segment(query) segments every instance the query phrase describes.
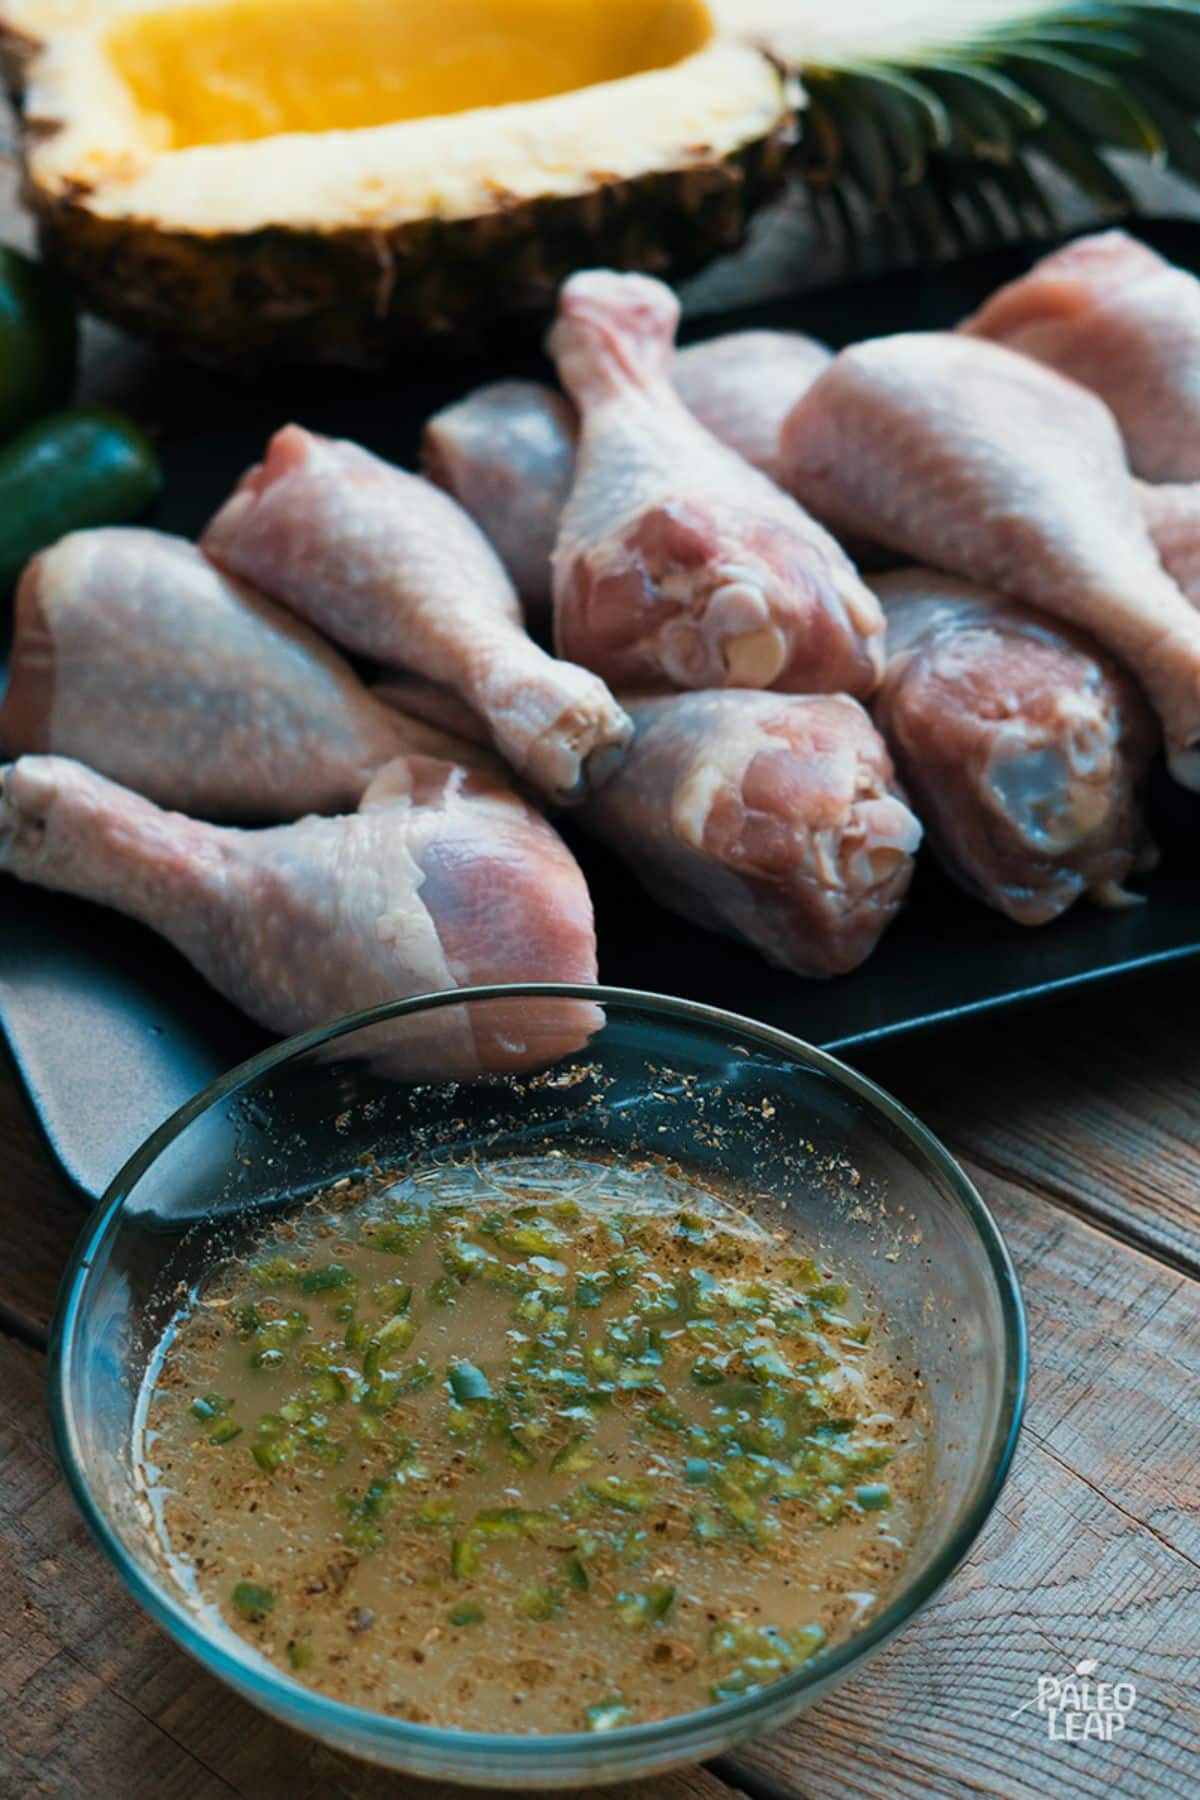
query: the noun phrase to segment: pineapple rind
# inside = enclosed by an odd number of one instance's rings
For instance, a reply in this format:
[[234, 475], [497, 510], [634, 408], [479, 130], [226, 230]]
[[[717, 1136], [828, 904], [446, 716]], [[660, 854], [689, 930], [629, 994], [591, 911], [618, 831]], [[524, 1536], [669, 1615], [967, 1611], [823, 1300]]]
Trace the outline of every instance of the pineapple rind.
[[[544, 319], [563, 278], [581, 264], [603, 263], [680, 277], [742, 242], [750, 214], [781, 180], [797, 104], [797, 87], [762, 51], [719, 41], [668, 68], [530, 103], [355, 131], [310, 133], [165, 151], [149, 139], [103, 51], [102, 30], [129, 0], [0, 0], [0, 39], [11, 89], [24, 121], [24, 192], [37, 218], [43, 253], [70, 277], [91, 307], [138, 334], [208, 364], [257, 366], [273, 361], [379, 365], [419, 340], [478, 346], [516, 321]], [[40, 43], [32, 31], [47, 16], [66, 28]]]
[[626, 182], [603, 184], [580, 198], [526, 201], [474, 218], [411, 222], [387, 232], [356, 229], [317, 233], [275, 228], [224, 234], [170, 233], [147, 222], [99, 218], [81, 199], [32, 193], [43, 255], [66, 273], [94, 306], [112, 321], [173, 351], [210, 365], [252, 370], [268, 364], [315, 363], [378, 368], [417, 343], [441, 342], [449, 351], [474, 350], [524, 324], [531, 333], [549, 316], [559, 284], [572, 270], [594, 262], [679, 278], [741, 244], [750, 214], [779, 183], [786, 159], [786, 132], [782, 126], [717, 163], [657, 172]]

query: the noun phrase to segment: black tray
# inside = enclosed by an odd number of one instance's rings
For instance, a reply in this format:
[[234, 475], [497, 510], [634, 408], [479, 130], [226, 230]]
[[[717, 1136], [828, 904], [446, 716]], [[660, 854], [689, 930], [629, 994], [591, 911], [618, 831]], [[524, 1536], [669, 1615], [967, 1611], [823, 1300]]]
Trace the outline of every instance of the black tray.
[[[1200, 803], [1162, 780], [1152, 796], [1152, 816], [1165, 861], [1145, 887], [1151, 904], [1117, 914], [1081, 906], [1051, 926], [1033, 932], [1014, 926], [957, 892], [930, 866], [923, 865], [908, 908], [864, 969], [829, 984], [811, 983], [771, 970], [753, 953], [685, 925], [656, 906], [612, 858], [572, 836], [596, 898], [602, 981], [674, 993], [750, 1015], [842, 1051], [975, 1012], [1200, 952]], [[0, 1023], [52, 1152], [84, 1197], [95, 1198], [143, 1137], [200, 1086], [266, 1041], [153, 936], [106, 911], [0, 880]], [[501, 372], [498, 368], [423, 365], [420, 378], [299, 377], [252, 389], [165, 364], [156, 366], [144, 409], [160, 422], [168, 487], [153, 522], [190, 535], [201, 526], [275, 427], [290, 416], [320, 430], [354, 436], [384, 454], [411, 463], [421, 420], [453, 394]], [[950, 325], [1033, 258], [1032, 248], [1007, 250], [934, 268], [878, 277], [704, 321], [693, 337], [748, 324], [802, 327], [836, 344], [889, 331]], [[1174, 260], [1200, 272], [1200, 224], [1144, 222], [1139, 233]], [[515, 356], [504, 372], [539, 367], [533, 353]]]

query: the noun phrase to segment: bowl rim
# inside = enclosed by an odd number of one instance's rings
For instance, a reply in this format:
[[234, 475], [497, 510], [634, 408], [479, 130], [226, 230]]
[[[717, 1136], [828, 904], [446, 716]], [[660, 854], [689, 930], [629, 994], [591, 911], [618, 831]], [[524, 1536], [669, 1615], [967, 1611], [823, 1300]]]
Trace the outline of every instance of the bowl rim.
[[[342, 1743], [355, 1736], [417, 1753], [410, 1767], [429, 1769], [433, 1757], [477, 1766], [485, 1758], [495, 1770], [527, 1763], [630, 1762], [642, 1748], [663, 1768], [686, 1759], [687, 1744], [717, 1732], [727, 1742], [746, 1735], [758, 1716], [793, 1711], [808, 1690], [822, 1688], [870, 1655], [914, 1618], [960, 1566], [994, 1507], [1012, 1464], [1025, 1404], [1028, 1360], [1027, 1327], [1017, 1275], [999, 1228], [973, 1182], [933, 1132], [886, 1090], [836, 1057], [792, 1034], [725, 1009], [649, 991], [592, 984], [522, 982], [474, 986], [390, 1001], [347, 1015], [269, 1046], [209, 1083], [154, 1130], [116, 1173], [77, 1241], [62, 1279], [51, 1325], [47, 1374], [53, 1440], [69, 1489], [90, 1531], [140, 1605], [201, 1665], [275, 1716], [305, 1714], [299, 1727]], [[999, 1414], [977, 1492], [958, 1525], [918, 1577], [862, 1628], [827, 1652], [757, 1692], [658, 1720], [604, 1730], [545, 1733], [486, 1732], [415, 1723], [330, 1697], [293, 1679], [231, 1633], [228, 1645], [200, 1623], [195, 1613], [145, 1572], [108, 1521], [92, 1494], [77, 1444], [68, 1400], [77, 1326], [93, 1261], [118, 1223], [126, 1199], [152, 1164], [194, 1121], [247, 1083], [310, 1052], [370, 1026], [449, 1005], [524, 997], [574, 999], [650, 1013], [751, 1039], [828, 1077], [882, 1115], [950, 1188], [976, 1232], [1001, 1304], [1003, 1363]]]

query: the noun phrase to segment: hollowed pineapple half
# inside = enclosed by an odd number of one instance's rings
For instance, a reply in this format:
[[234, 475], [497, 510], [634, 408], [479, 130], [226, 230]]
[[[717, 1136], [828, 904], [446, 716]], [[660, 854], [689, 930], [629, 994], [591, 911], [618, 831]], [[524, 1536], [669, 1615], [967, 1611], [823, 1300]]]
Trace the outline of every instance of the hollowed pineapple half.
[[740, 241], [748, 213], [778, 177], [796, 99], [778, 65], [699, 0], [2, 0], [5, 64], [23, 119], [26, 192], [38, 216], [45, 255], [65, 268], [95, 306], [132, 329], [207, 361], [313, 360], [375, 363], [416, 337], [478, 338], [514, 314], [543, 312], [569, 269], [595, 262], [680, 274]]

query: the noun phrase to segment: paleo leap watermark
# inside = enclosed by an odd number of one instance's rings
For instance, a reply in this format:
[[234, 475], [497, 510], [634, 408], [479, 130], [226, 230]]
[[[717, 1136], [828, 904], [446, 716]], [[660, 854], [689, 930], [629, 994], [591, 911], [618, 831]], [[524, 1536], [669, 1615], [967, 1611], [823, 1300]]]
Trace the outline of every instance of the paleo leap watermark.
[[1094, 1741], [1110, 1742], [1122, 1731], [1136, 1704], [1137, 1697], [1135, 1684], [1127, 1679], [1114, 1682], [1092, 1680], [1098, 1666], [1096, 1659], [1088, 1658], [1078, 1662], [1067, 1676], [1038, 1676], [1036, 1695], [1016, 1708], [1009, 1716], [1013, 1720], [1033, 1708], [1045, 1719], [1048, 1737], [1055, 1741], [1075, 1742]]

